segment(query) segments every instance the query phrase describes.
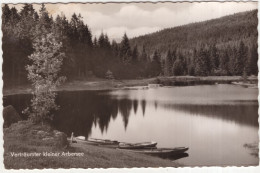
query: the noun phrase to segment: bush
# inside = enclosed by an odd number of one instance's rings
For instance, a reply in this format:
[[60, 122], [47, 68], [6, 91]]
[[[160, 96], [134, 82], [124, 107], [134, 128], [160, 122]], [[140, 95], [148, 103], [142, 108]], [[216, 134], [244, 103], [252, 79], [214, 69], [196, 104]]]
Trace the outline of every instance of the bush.
[[106, 78], [110, 80], [113, 80], [114, 79], [114, 75], [113, 74], [109, 69], [106, 73]]

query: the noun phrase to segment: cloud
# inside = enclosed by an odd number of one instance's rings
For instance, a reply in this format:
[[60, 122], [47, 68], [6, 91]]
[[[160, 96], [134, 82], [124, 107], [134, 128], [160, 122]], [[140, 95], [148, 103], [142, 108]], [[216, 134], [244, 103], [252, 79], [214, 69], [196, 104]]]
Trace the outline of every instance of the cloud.
[[[182, 8], [179, 10], [178, 8], [170, 9], [168, 5], [163, 6], [161, 5], [151, 10], [142, 8], [137, 5], [139, 4], [126, 4], [119, 8], [117, 12], [108, 15], [101, 12], [103, 11], [82, 11], [81, 13], [85, 21], [90, 27], [93, 31], [93, 34], [96, 35], [102, 30], [110, 35], [110, 37], [117, 40], [126, 32], [130, 38], [132, 37], [141, 35], [157, 31], [163, 28], [173, 27], [190, 23], [195, 22], [203, 21], [243, 11], [245, 11], [257, 8], [257, 3], [225, 3], [213, 2], [211, 3], [194, 3], [187, 5], [187, 8]], [[84, 10], [83, 8], [80, 9]]]

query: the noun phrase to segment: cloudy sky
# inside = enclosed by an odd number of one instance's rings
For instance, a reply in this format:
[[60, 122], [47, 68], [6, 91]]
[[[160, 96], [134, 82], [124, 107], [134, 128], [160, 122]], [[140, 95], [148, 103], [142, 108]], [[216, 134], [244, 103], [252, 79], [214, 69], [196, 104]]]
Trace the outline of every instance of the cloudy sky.
[[[203, 21], [239, 12], [257, 9], [257, 2], [205, 2], [196, 2], [172, 3], [166, 2], [168, 3], [108, 3], [104, 4], [100, 3], [84, 4], [80, 3], [62, 4], [46, 4], [46, 7], [49, 13], [54, 17], [62, 13], [69, 19], [74, 12], [77, 14], [80, 13], [84, 21], [91, 29], [93, 36], [99, 36], [101, 32], [107, 33], [110, 38], [120, 41], [120, 40], [125, 31], [130, 38], [141, 35], [157, 31], [165, 28], [177, 26], [195, 22]], [[17, 10], [21, 9], [22, 4], [16, 4]], [[34, 4], [34, 9], [39, 10], [39, 4]]]

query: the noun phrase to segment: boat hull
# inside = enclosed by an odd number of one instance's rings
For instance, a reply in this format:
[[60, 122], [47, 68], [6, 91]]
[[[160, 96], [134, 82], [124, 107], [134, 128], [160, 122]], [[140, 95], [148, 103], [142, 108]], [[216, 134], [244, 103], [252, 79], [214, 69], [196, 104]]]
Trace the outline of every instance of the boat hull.
[[137, 153], [145, 154], [155, 156], [164, 157], [168, 157], [180, 154], [185, 152], [190, 148], [184, 147], [181, 147], [177, 148], [165, 148], [149, 149], [142, 149], [130, 150], [126, 150], [129, 151]]
[[119, 144], [118, 148], [123, 149], [141, 149], [150, 148], [148, 149], [153, 148], [155, 148], [157, 144], [156, 142], [145, 142], [143, 143], [137, 143], [133, 144], [129, 143], [119, 143]]
[[[73, 143], [87, 144], [88, 145], [100, 146], [108, 148], [118, 148], [118, 143], [105, 143], [95, 142], [87, 140], [76, 139], [74, 138], [72, 142]], [[71, 139], [69, 139], [67, 140], [71, 141]]]

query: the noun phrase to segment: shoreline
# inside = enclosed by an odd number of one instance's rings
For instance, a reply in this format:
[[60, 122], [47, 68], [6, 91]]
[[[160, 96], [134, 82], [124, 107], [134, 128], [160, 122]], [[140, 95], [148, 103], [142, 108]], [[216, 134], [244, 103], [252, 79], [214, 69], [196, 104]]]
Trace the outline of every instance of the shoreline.
[[34, 124], [28, 121], [20, 121], [13, 124], [9, 127], [4, 129], [4, 164], [6, 169], [31, 169], [62, 168], [66, 169], [71, 168], [117, 168], [150, 167], [184, 167], [185, 165], [181, 164], [177, 161], [168, 160], [143, 154], [124, 151], [120, 150], [78, 143], [68, 143], [67, 138], [65, 138], [67, 142], [63, 141], [64, 138], [56, 138], [54, 132], [57, 134], [63, 133], [53, 129], [48, 125]]
[[[56, 91], [72, 91], [95, 90], [105, 90], [120, 89], [125, 87], [142, 86], [148, 86], [148, 84], [160, 84], [166, 86], [187, 86], [209, 84], [217, 84], [226, 83], [239, 82], [243, 82], [243, 78], [240, 76], [209, 76], [205, 77], [185, 76], [173, 76], [169, 77], [159, 77], [142, 79], [122, 80], [115, 80], [99, 79], [99, 78], [87, 80], [76, 80], [65, 82], [62, 86], [58, 87]], [[7, 87], [3, 88], [3, 96], [6, 96], [20, 94], [27, 94], [31, 93], [30, 85], [28, 83], [27, 85], [23, 85], [12, 87]], [[251, 76], [246, 79], [249, 83], [253, 82], [257, 88], [257, 83], [258, 79], [257, 76]], [[243, 86], [243, 83], [240, 84]]]

